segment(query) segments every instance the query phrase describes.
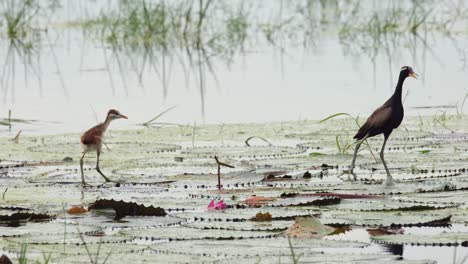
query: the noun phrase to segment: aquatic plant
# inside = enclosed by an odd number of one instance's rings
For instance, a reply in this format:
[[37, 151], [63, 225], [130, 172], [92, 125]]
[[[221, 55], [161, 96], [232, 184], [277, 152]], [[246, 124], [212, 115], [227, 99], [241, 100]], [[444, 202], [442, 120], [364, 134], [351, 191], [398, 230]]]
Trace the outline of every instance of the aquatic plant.
[[[347, 134], [346, 136], [346, 140], [342, 140], [343, 135], [336, 135], [335, 139], [335, 143], [338, 150], [338, 153], [343, 154], [347, 154], [348, 152], [357, 142], [350, 143], [349, 136], [351, 135]], [[359, 129], [360, 126], [359, 121], [359, 117], [354, 117], [347, 113], [339, 113], [333, 114], [319, 121], [319, 123], [323, 123], [329, 120], [336, 118], [336, 117], [345, 116], [350, 118], [353, 119], [358, 129]], [[365, 146], [366, 145], [374, 159], [375, 160], [377, 160], [371, 148], [367, 139], [364, 142]]]
[[163, 111], [157, 115], [153, 118], [148, 121], [143, 123], [142, 125], [147, 127], [153, 125], [155, 125], [154, 122], [155, 121], [168, 112], [177, 107], [175, 106], [173, 106]]
[[100, 239], [97, 245], [96, 253], [95, 254], [91, 253], [90, 249], [89, 249], [88, 245], [79, 229], [78, 228], [78, 233], [81, 240], [88, 256], [91, 264], [106, 264], [109, 258], [113, 253], [113, 249], [109, 251], [105, 257], [102, 261], [103, 262], [99, 262], [99, 257], [101, 249], [102, 241]]
[[[128, 95], [132, 76], [137, 77], [137, 85], [142, 86], [150, 79], [157, 78], [161, 84], [163, 97], [168, 96], [175, 71], [183, 71], [185, 85], [199, 90], [201, 113], [205, 112], [205, 94], [209, 86], [220, 86], [217, 73], [221, 67], [229, 69], [233, 63], [249, 54], [271, 49], [279, 55], [279, 64], [284, 75], [284, 57], [289, 55], [288, 51], [303, 47], [305, 52], [316, 52], [315, 45], [321, 37], [331, 33], [339, 38], [346, 54], [362, 57], [368, 55], [375, 67], [377, 56], [386, 56], [390, 68], [397, 48], [421, 50], [430, 54], [430, 42], [425, 32], [457, 32], [456, 26], [466, 20], [466, 7], [461, 3], [452, 4], [429, 1], [412, 1], [406, 4], [401, 1], [392, 1], [388, 4], [376, 3], [367, 5], [359, 1], [314, 1], [302, 0], [287, 4], [282, 1], [269, 3], [244, 1], [180, 0], [175, 1], [149, 0], [126, 1], [118, 0], [98, 5], [87, 1], [77, 4], [31, 0], [6, 0], [0, 8], [13, 10], [5, 13], [4, 26], [6, 40], [13, 39], [1, 75], [4, 97], [13, 96], [15, 69], [19, 66], [27, 65], [26, 76], [32, 73], [35, 77], [42, 95], [42, 83], [40, 63], [41, 55], [47, 54], [56, 66], [57, 77], [67, 97], [66, 80], [63, 76], [59, 59], [53, 49], [54, 45], [45, 31], [55, 33], [70, 32], [78, 28], [84, 33], [83, 47], [91, 39], [102, 47], [104, 70], [108, 77], [112, 92], [116, 93], [116, 86], [121, 86]], [[64, 21], [55, 13], [68, 6], [78, 9]], [[83, 57], [80, 62], [80, 68], [83, 63]], [[433, 10], [440, 10], [435, 15]], [[115, 68], [119, 74], [115, 76]]]
[[0, 7], [2, 11], [3, 20], [5, 21], [6, 32], [6, 36], [11, 40], [18, 39], [24, 39], [27, 35], [32, 33], [33, 27], [33, 22], [36, 18], [36, 15], [39, 13], [40, 7], [36, 0], [21, 0], [17, 1], [13, 0], [6, 0], [2, 2]]
[[215, 200], [211, 200], [211, 201], [208, 206], [208, 210], [223, 210], [227, 208], [226, 202], [225, 204], [223, 200], [219, 200], [218, 202], [215, 202]]
[[[393, 168], [395, 177], [401, 183], [391, 189], [384, 189], [379, 185], [385, 176], [372, 162], [361, 164], [359, 182], [340, 181], [339, 174], [349, 161], [349, 155], [335, 155], [335, 136], [340, 130], [355, 129], [356, 125], [354, 119], [331, 120], [321, 123], [309, 121], [256, 124], [225, 124], [222, 129], [229, 141], [220, 143], [219, 125], [197, 125], [197, 140], [201, 141], [199, 147], [191, 148], [191, 127], [185, 129], [183, 137], [178, 126], [167, 126], [156, 129], [141, 128], [135, 131], [113, 131], [114, 135], [122, 141], [114, 142], [110, 138], [107, 164], [114, 174], [121, 176], [119, 184], [100, 185], [97, 175], [90, 175], [91, 186], [85, 192], [78, 186], [79, 178], [76, 163], [63, 160], [65, 156], [75, 160], [79, 155], [76, 146], [76, 135], [24, 136], [20, 144], [12, 144], [5, 137], [0, 166], [9, 171], [8, 181], [2, 181], [2, 190], [9, 186], [6, 200], [0, 204], [3, 236], [0, 245], [7, 252], [20, 252], [20, 244], [27, 244], [27, 262], [44, 261], [41, 252], [52, 253], [50, 262], [65, 262], [102, 263], [107, 257], [107, 263], [155, 261], [168, 262], [218, 261], [231, 262], [235, 260], [250, 263], [258, 256], [262, 262], [275, 263], [280, 258], [290, 260], [292, 254], [301, 262], [316, 261], [389, 263], [400, 257], [386, 253], [361, 251], [373, 244], [411, 243], [438, 244], [455, 248], [462, 245], [454, 243], [458, 234], [461, 239], [467, 234], [459, 234], [466, 218], [464, 191], [468, 189], [465, 161], [453, 153], [453, 145], [457, 146], [457, 153], [465, 154], [468, 135], [460, 133], [433, 134], [432, 116], [408, 117], [408, 131], [396, 131], [396, 136], [389, 144], [389, 156], [399, 167]], [[294, 255], [288, 245], [288, 239], [282, 233], [293, 225], [296, 217], [312, 217], [318, 220], [301, 225], [322, 235], [332, 230], [323, 226], [339, 227], [332, 234], [357, 231], [399, 229], [422, 227], [446, 233], [442, 236], [426, 235], [422, 237], [406, 232], [397, 237], [379, 237], [379, 232], [372, 232], [373, 241], [355, 242], [352, 235], [295, 240], [291, 238]], [[215, 154], [236, 162], [236, 173], [228, 167], [223, 175], [223, 192], [218, 192], [214, 159]], [[245, 146], [245, 135], [257, 135], [274, 142], [275, 146]], [[65, 210], [73, 205], [89, 205], [99, 200], [89, 213], [70, 215]], [[55, 217], [53, 221], [30, 221], [45, 208]], [[212, 201], [230, 201], [223, 210], [202, 210]], [[461, 132], [466, 124], [451, 116], [446, 116], [448, 124]], [[325, 154], [311, 159], [305, 149], [318, 149]], [[324, 248], [349, 249], [352, 253], [322, 252]], [[252, 221], [260, 211], [271, 221]], [[25, 220], [17, 227], [9, 227], [11, 218]], [[144, 141], [135, 141], [136, 136], [144, 137]], [[163, 208], [166, 215], [156, 216], [163, 211], [156, 207]], [[423, 127], [419, 127], [418, 119], [423, 119]], [[431, 150], [423, 156], [419, 150]], [[266, 174], [276, 179], [264, 180]], [[311, 176], [304, 179], [307, 170]], [[173, 157], [184, 157], [180, 161]], [[115, 215], [126, 216], [116, 219]], [[450, 223], [454, 228], [446, 228]]]
[[27, 244], [21, 244], [20, 250], [18, 258], [18, 262], [21, 264], [27, 264], [26, 251], [27, 253]]
[[28, 74], [32, 74], [36, 79], [41, 95], [42, 93], [42, 83], [40, 63], [41, 59], [40, 52], [43, 50], [42, 43], [44, 39], [49, 44], [56, 68], [59, 74], [58, 76], [66, 95], [66, 90], [65, 86], [54, 50], [46, 33], [48, 25], [44, 23], [43, 18], [53, 15], [52, 9], [43, 7], [44, 3], [36, 0], [5, 0], [0, 3], [0, 20], [6, 23], [0, 23], [0, 29], [5, 30], [3, 35], [0, 31], [0, 40], [4, 43], [7, 48], [5, 60], [2, 68], [0, 72], [0, 88], [2, 88], [5, 103], [9, 95], [11, 96], [11, 101], [14, 101], [14, 92], [16, 80], [16, 73], [18, 67], [22, 67], [25, 73], [24, 76], [26, 84], [28, 83]]
[[296, 256], [293, 245], [292, 244], [291, 239], [292, 238], [288, 237], [288, 243], [291, 254], [291, 258], [294, 264], [298, 264], [299, 262], [300, 256]]

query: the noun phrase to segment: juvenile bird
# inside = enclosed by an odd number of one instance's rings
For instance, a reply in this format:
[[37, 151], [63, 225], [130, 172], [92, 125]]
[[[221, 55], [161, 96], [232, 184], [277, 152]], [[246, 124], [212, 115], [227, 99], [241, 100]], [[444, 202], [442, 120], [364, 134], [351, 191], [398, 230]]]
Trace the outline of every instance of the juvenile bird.
[[356, 176], [353, 171], [358, 151], [363, 141], [370, 137], [372, 137], [384, 133], [384, 141], [380, 153], [380, 157], [384, 166], [387, 176], [385, 184], [390, 187], [394, 182], [384, 158], [384, 151], [387, 140], [394, 129], [400, 126], [404, 116], [404, 111], [402, 101], [402, 89], [404, 81], [408, 76], [417, 79], [417, 75], [410, 66], [403, 66], [400, 71], [398, 82], [394, 93], [383, 105], [378, 108], [369, 116], [367, 120], [360, 128], [358, 133], [353, 137], [359, 141], [356, 146], [350, 169], [350, 172], [356, 180]]
[[83, 160], [85, 156], [88, 152], [97, 151], [97, 156], [96, 169], [99, 174], [106, 180], [106, 182], [112, 181], [104, 175], [100, 169], [99, 165], [100, 153], [102, 148], [103, 140], [104, 135], [111, 121], [122, 118], [127, 119], [125, 115], [120, 114], [118, 110], [110, 109], [104, 122], [97, 125], [93, 127], [87, 131], [82, 135], [80, 140], [83, 151], [83, 154], [80, 160], [80, 165], [82, 180], [82, 184], [85, 185], [84, 173], [83, 168]]

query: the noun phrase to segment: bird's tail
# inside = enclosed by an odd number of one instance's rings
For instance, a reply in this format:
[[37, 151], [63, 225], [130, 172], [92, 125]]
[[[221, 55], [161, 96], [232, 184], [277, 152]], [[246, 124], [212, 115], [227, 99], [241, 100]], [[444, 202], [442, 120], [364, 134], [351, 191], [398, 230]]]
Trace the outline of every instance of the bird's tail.
[[353, 138], [359, 140], [363, 139], [368, 133], [368, 130], [366, 124], [364, 124], [364, 125], [360, 127], [359, 131], [355, 134]]

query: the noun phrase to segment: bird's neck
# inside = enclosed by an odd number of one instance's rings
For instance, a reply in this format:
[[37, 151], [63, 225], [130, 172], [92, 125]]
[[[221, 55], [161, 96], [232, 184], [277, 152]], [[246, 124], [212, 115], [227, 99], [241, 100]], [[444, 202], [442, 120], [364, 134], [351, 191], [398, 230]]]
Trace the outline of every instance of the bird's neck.
[[404, 81], [407, 78], [405, 77], [400, 76], [400, 77], [396, 86], [396, 87], [393, 97], [400, 100], [401, 102], [402, 94], [402, 89]]
[[108, 116], [105, 121], [103, 123], [104, 127], [104, 131], [107, 129], [110, 124], [111, 120]]

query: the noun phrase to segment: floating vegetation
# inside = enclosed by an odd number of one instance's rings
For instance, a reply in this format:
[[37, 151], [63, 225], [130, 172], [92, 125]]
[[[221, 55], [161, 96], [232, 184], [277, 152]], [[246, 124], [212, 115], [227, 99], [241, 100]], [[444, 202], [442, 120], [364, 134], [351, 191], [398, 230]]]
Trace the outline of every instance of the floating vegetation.
[[[391, 189], [380, 186], [385, 176], [379, 161], [372, 156], [382, 142], [380, 138], [368, 140], [368, 151], [362, 151], [355, 182], [342, 172], [348, 168], [354, 143], [350, 135], [362, 120], [346, 113], [335, 114], [319, 122], [306, 121], [259, 124], [185, 125], [160, 121], [173, 106], [143, 123], [146, 128], [133, 131], [114, 131], [107, 140], [103, 164], [119, 183], [105, 184], [93, 170], [94, 163], [84, 164], [92, 184], [86, 188], [80, 187], [77, 161], [79, 157], [78, 135], [31, 136], [28, 130], [16, 130], [17, 125], [34, 125], [37, 121], [8, 116], [0, 120], [0, 127], [14, 134], [0, 138], [0, 189], [2, 196], [0, 203], [0, 249], [16, 262], [32, 261], [88, 263], [92, 262], [125, 263], [152, 262], [255, 263], [306, 262], [431, 263], [430, 256], [418, 256], [419, 260], [407, 260], [405, 255], [392, 255], [380, 245], [399, 245], [407, 253], [422, 246], [467, 247], [467, 241], [468, 139], [463, 111], [452, 117], [444, 110], [431, 117], [408, 118], [389, 143], [387, 151], [397, 185]], [[337, 38], [344, 54], [356, 58], [368, 57], [373, 64], [375, 79], [377, 65], [384, 59], [392, 70], [395, 55], [411, 52], [416, 63], [426, 66], [426, 57], [438, 57], [430, 48], [440, 40], [439, 33], [454, 37], [466, 34], [467, 9], [464, 2], [407, 1], [277, 1], [273, 3], [245, 1], [184, 0], [170, 1], [149, 0], [79, 1], [4, 0], [0, 4], [0, 38], [3, 67], [0, 71], [0, 88], [5, 102], [15, 100], [15, 87], [33, 85], [43, 94], [44, 69], [56, 77], [66, 96], [62, 64], [71, 64], [70, 68], [107, 74], [110, 86], [123, 85], [127, 96], [134, 76], [140, 86], [150, 83], [162, 88], [163, 97], [167, 97], [181, 71], [187, 88], [193, 85], [199, 90], [202, 114], [206, 109], [207, 87], [224, 85], [225, 79], [219, 79], [218, 72], [242, 60], [250, 62], [251, 55], [271, 50], [277, 56], [283, 74], [283, 59], [292, 50], [316, 53], [322, 39]], [[91, 55], [99, 68], [87, 69], [84, 65], [89, 40], [102, 56]], [[354, 231], [367, 234], [365, 241], [354, 241], [356, 237], [333, 241], [331, 237], [345, 235]], [[76, 57], [77, 45], [83, 45], [79, 67], [68, 58]], [[406, 232], [407, 228], [433, 232], [445, 228], [437, 235]], [[67, 52], [64, 61], [55, 52], [55, 46]], [[74, 8], [77, 14], [60, 16]], [[456, 52], [464, 51], [453, 40]], [[44, 64], [44, 56], [54, 63]], [[18, 84], [24, 73], [25, 83]]]
[[126, 216], [165, 216], [166, 213], [163, 208], [157, 207], [140, 205], [133, 202], [126, 202], [122, 201], [108, 200], [100, 199], [95, 202], [88, 207], [89, 210], [109, 209], [113, 209], [116, 213], [115, 218], [117, 220], [121, 219]]
[[321, 224], [319, 220], [313, 217], [297, 217], [294, 224], [285, 231], [284, 234], [290, 237], [301, 238], [305, 239], [316, 238], [323, 238], [323, 237], [333, 233], [335, 229], [331, 227]]
[[435, 235], [426, 235], [404, 234], [397, 234], [377, 236], [372, 236], [371, 239], [377, 243], [388, 244], [405, 244], [412, 245], [435, 246], [456, 246], [460, 245], [464, 247], [468, 247], [468, 233], [458, 232], [452, 232], [448, 233], [442, 233]]
[[272, 215], [268, 212], [264, 213], [260, 212], [255, 215], [255, 217], [251, 220], [256, 221], [271, 221], [272, 219]]
[[68, 214], [73, 215], [78, 214], [82, 214], [88, 212], [88, 210], [82, 206], [80, 205], [76, 206], [74, 206], [68, 209], [67, 212]]
[[49, 220], [53, 218], [53, 216], [45, 214], [41, 214], [25, 212], [15, 212], [15, 213], [8, 215], [0, 215], [0, 222], [2, 225], [11, 226], [16, 226], [20, 224], [24, 224], [28, 221], [45, 221]]
[[[29, 81], [28, 75], [32, 75], [35, 79], [33, 84], [38, 86], [39, 94], [42, 95], [42, 71], [41, 66], [42, 60], [41, 53], [44, 52], [44, 44], [51, 46], [50, 40], [47, 34], [48, 23], [46, 18], [50, 16], [54, 13], [55, 9], [53, 7], [57, 4], [51, 3], [47, 6], [44, 1], [32, 0], [6, 0], [0, 3], [0, 21], [5, 23], [0, 23], [0, 44], [7, 49], [2, 52], [5, 56], [3, 67], [0, 72], [0, 87], [2, 90], [4, 104], [10, 99], [11, 103], [15, 101], [15, 93], [18, 71], [24, 71], [24, 82], [27, 86]], [[67, 92], [61, 73], [54, 50], [50, 49], [59, 76], [59, 80], [66, 96]]]
[[5, 36], [12, 40], [19, 39], [24, 39], [27, 35], [32, 34], [34, 29], [33, 25], [36, 19], [36, 15], [38, 14], [40, 9], [40, 5], [35, 0], [25, 1], [17, 1], [7, 0], [2, 2], [2, 6], [1, 6], [3, 10], [2, 15], [5, 22], [6, 32]]
[[[171, 256], [177, 259], [227, 262], [259, 255], [262, 259], [285, 258], [291, 255], [287, 236], [291, 236], [291, 247], [300, 260], [326, 257], [341, 263], [361, 259], [374, 263], [387, 263], [399, 258], [402, 263], [409, 260], [384, 252], [384, 245], [436, 245], [463, 248], [467, 213], [468, 168], [464, 166], [468, 156], [459, 149], [466, 148], [465, 135], [431, 134], [429, 128], [413, 138], [405, 138], [403, 133], [389, 141], [389, 148], [424, 145], [433, 152], [423, 154], [413, 151], [389, 151], [388, 158], [395, 161], [391, 169], [397, 183], [395, 187], [385, 188], [380, 185], [386, 174], [368, 151], [362, 151], [357, 181], [348, 180], [343, 173], [352, 157], [338, 153], [333, 133], [319, 132], [324, 123], [310, 122], [288, 122], [288, 130], [278, 135], [264, 129], [265, 125], [226, 125], [223, 129], [231, 134], [229, 145], [219, 143], [219, 126], [199, 126], [200, 147], [192, 147], [191, 135], [182, 139], [174, 135], [178, 128], [169, 126], [156, 129], [142, 128], [136, 131], [111, 131], [118, 142], [111, 140], [103, 162], [119, 183], [103, 183], [91, 165], [87, 166], [91, 186], [81, 187], [77, 163], [80, 153], [75, 142], [78, 135], [43, 136], [45, 142], [25, 134], [17, 145], [8, 138], [0, 139], [8, 155], [1, 156], [0, 168], [3, 172], [0, 190], [6, 190], [0, 205], [0, 235], [4, 237], [0, 246], [14, 261], [21, 244], [27, 244], [27, 259], [42, 261], [42, 252], [52, 252], [51, 261], [66, 259], [77, 262], [89, 262], [85, 247], [93, 254], [100, 245], [102, 254], [114, 249], [108, 261], [133, 257], [133, 261], [159, 258], [171, 263]], [[273, 146], [246, 146], [245, 133], [269, 139]], [[236, 166], [223, 168], [222, 189], [218, 188], [216, 155], [218, 162]], [[445, 230], [442, 236], [402, 232], [408, 230]], [[312, 142], [309, 137], [303, 138], [305, 126], [316, 131], [320, 142]], [[320, 147], [327, 155], [311, 157], [309, 153], [315, 149], [306, 145]], [[353, 231], [368, 235], [365, 241], [354, 242]], [[342, 119], [343, 129], [355, 127], [354, 119]], [[352, 255], [331, 253], [323, 249], [351, 250]], [[134, 138], [144, 132], [144, 143], [138, 144]], [[371, 147], [381, 144], [381, 140], [368, 140]], [[457, 155], [453, 155], [453, 145], [458, 146]], [[173, 157], [184, 157], [181, 162]], [[422, 256], [421, 261], [431, 257]]]

